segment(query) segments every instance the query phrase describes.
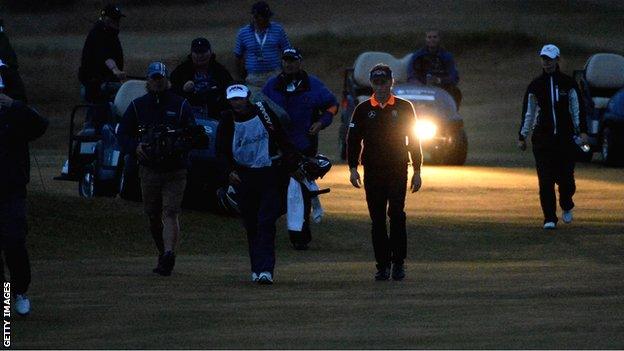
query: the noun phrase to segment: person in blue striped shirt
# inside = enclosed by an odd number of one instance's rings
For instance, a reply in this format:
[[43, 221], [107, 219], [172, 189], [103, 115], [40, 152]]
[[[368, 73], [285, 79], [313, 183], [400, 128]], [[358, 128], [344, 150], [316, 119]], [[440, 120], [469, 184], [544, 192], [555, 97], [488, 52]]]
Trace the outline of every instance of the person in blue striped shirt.
[[291, 47], [287, 36], [281, 24], [270, 20], [273, 14], [266, 2], [262, 1], [258, 1], [252, 7], [252, 20], [250, 24], [243, 27], [238, 31], [234, 53], [236, 57], [238, 73], [241, 79], [245, 79], [248, 85], [257, 86], [262, 88], [268, 79], [279, 74], [281, 67], [281, 57], [283, 50]]

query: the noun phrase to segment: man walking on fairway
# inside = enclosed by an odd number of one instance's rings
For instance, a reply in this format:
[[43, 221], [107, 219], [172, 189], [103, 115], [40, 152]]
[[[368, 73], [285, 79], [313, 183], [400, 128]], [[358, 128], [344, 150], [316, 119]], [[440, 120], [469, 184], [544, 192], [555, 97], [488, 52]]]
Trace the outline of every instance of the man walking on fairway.
[[543, 73], [531, 82], [524, 97], [522, 119], [519, 134], [518, 146], [522, 151], [526, 150], [526, 139], [532, 130], [532, 144], [539, 182], [539, 192], [541, 205], [544, 216], [544, 229], [555, 230], [557, 225], [555, 183], [559, 188], [559, 203], [562, 209], [562, 218], [565, 223], [570, 223], [573, 218], [574, 203], [572, 199], [576, 189], [574, 175], [576, 149], [575, 138], [585, 143], [587, 142], [585, 115], [578, 88], [573, 78], [562, 73], [559, 68], [560, 51], [554, 44], [544, 45], [540, 53], [542, 63]]
[[[357, 169], [361, 157], [365, 175], [364, 182], [367, 203], [372, 223], [372, 238], [377, 268], [375, 280], [381, 281], [390, 279], [390, 269], [392, 263], [392, 279], [403, 280], [405, 276], [404, 261], [406, 257], [406, 216], [404, 210], [409, 158], [410, 153], [414, 172], [410, 187], [413, 193], [419, 190], [421, 186], [420, 170], [422, 162], [422, 158], [420, 142], [414, 131], [416, 116], [413, 106], [409, 101], [394, 96], [391, 91], [394, 81], [390, 66], [378, 63], [370, 72], [370, 80], [374, 93], [371, 98], [359, 104], [354, 110], [349, 128], [347, 140], [347, 156], [350, 169], [350, 183], [357, 188], [361, 187], [360, 175]], [[390, 235], [387, 234], [386, 221], [386, 210], [390, 219]]]

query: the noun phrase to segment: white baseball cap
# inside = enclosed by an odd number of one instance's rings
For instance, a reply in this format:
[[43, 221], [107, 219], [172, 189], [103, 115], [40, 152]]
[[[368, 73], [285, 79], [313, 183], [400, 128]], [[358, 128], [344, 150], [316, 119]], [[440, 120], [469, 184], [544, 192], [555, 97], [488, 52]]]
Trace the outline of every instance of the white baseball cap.
[[226, 89], [226, 99], [243, 98], [247, 98], [249, 95], [249, 90], [245, 85], [239, 84], [235, 84], [230, 86]]
[[554, 59], [560, 56], [560, 51], [558, 47], [552, 44], [548, 44], [544, 46], [543, 47], [540, 52], [540, 56], [546, 56], [552, 59]]

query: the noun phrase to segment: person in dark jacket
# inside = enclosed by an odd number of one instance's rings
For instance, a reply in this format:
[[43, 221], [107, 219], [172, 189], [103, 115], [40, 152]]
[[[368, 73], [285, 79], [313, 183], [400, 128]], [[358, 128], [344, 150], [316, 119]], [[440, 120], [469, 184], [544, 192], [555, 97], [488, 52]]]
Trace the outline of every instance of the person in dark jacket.
[[217, 150], [224, 166], [223, 171], [227, 176], [228, 182], [238, 187], [238, 203], [248, 240], [252, 274], [252, 281], [262, 284], [272, 284], [275, 265], [275, 247], [276, 221], [283, 212], [285, 196], [285, 180], [289, 172], [298, 179], [302, 179], [302, 172], [297, 170], [302, 157], [289, 141], [275, 114], [266, 104], [261, 102], [254, 104], [249, 101], [250, 91], [246, 86], [237, 84], [228, 87], [226, 94], [232, 108], [224, 113], [217, 137]]
[[[392, 94], [391, 89], [393, 84], [392, 71], [388, 65], [378, 64], [370, 72], [370, 80], [374, 93], [371, 98], [359, 104], [353, 112], [347, 138], [347, 154], [350, 171], [350, 183], [357, 188], [361, 187], [360, 175], [357, 169], [360, 162], [360, 154], [365, 173], [364, 184], [369, 212], [372, 222], [372, 238], [377, 268], [375, 279], [379, 281], [390, 279], [390, 267], [392, 263], [392, 279], [401, 281], [405, 276], [404, 262], [407, 251], [405, 201], [407, 177], [407, 166], [411, 157], [414, 173], [410, 187], [413, 193], [419, 190], [421, 186], [420, 170], [422, 162], [422, 155], [420, 142], [414, 131], [417, 116], [411, 103]], [[388, 236], [386, 224], [386, 209], [390, 222], [390, 235]]]
[[531, 131], [533, 152], [535, 157], [539, 186], [540, 201], [544, 216], [544, 229], [556, 229], [558, 218], [556, 214], [556, 206], [555, 183], [559, 186], [559, 203], [563, 211], [562, 218], [565, 223], [570, 223], [573, 218], [574, 203], [572, 198], [576, 190], [574, 175], [577, 141], [581, 143], [587, 143], [585, 112], [584, 106], [580, 101], [580, 93], [577, 85], [573, 78], [561, 72], [559, 67], [560, 51], [555, 45], [549, 44], [544, 46], [540, 52], [543, 70], [542, 74], [531, 82], [524, 96], [522, 118], [519, 133], [518, 146], [523, 152], [526, 148], [526, 139]]
[[[134, 100], [128, 107], [119, 125], [118, 131], [122, 152], [136, 154], [140, 166], [139, 170], [144, 207], [149, 220], [151, 233], [159, 253], [158, 264], [153, 272], [165, 276], [170, 275], [175, 265], [175, 250], [180, 236], [179, 217], [183, 195], [185, 189], [188, 164], [188, 152], [191, 148], [179, 149], [160, 149], [164, 129], [177, 130], [194, 126], [195, 122], [190, 105], [187, 100], [174, 94], [171, 90], [166, 67], [162, 62], [153, 62], [148, 67], [147, 94]], [[174, 141], [165, 143], [169, 145], [178, 144]]]
[[[329, 126], [338, 110], [338, 103], [335, 97], [317, 77], [310, 75], [301, 68], [302, 55], [297, 48], [285, 49], [282, 55], [282, 72], [276, 77], [270, 79], [264, 87], [262, 92], [271, 100], [284, 109], [290, 117], [290, 123], [286, 131], [288, 136], [299, 152], [306, 156], [313, 157], [318, 153], [318, 133]], [[306, 187], [302, 187], [304, 203], [304, 223], [301, 231], [289, 231], [290, 240], [296, 250], [306, 250], [311, 239], [310, 221], [311, 197]]]
[[31, 269], [26, 244], [27, 226], [26, 203], [27, 184], [30, 178], [30, 160], [28, 143], [42, 136], [47, 129], [48, 121], [22, 101], [13, 98], [11, 90], [6, 90], [0, 75], [0, 165], [0, 230], [0, 271], [5, 281], [4, 268], [1, 254], [4, 254], [10, 275], [11, 292], [15, 299], [15, 309], [18, 314], [25, 315], [29, 313], [31, 308], [30, 301], [26, 295], [31, 279]]
[[4, 24], [2, 19], [0, 19], [0, 73], [3, 78], [3, 83], [6, 87], [6, 91], [11, 91], [13, 97], [18, 100], [27, 103], [26, 91], [21, 77], [19, 73], [19, 68], [17, 56], [6, 34]]
[[99, 20], [95, 24], [89, 33], [84, 44], [79, 71], [79, 78], [84, 90], [84, 97], [87, 102], [95, 104], [103, 104], [111, 99], [111, 93], [107, 87], [114, 85], [106, 83], [117, 83], [125, 80], [126, 74], [124, 71], [124, 59], [123, 50], [118, 36], [120, 27], [121, 18], [126, 16], [121, 11], [117, 5], [109, 4], [104, 7], [101, 11]]
[[430, 30], [426, 32], [425, 43], [427, 44], [413, 54], [408, 65], [408, 81], [417, 81], [426, 85], [433, 85], [438, 86], [449, 92], [456, 102], [458, 106], [461, 104], [462, 96], [460, 89], [457, 86], [459, 82], [459, 76], [452, 54], [444, 49], [440, 46], [440, 32], [436, 30]]
[[229, 108], [225, 95], [225, 89], [232, 84], [233, 80], [232, 76], [226, 68], [216, 60], [216, 55], [212, 52], [210, 42], [204, 38], [195, 38], [191, 44], [191, 52], [185, 61], [175, 68], [171, 75], [172, 90], [178, 95], [187, 99], [192, 106], [197, 107], [205, 108], [209, 117], [215, 119], [219, 119], [221, 112]]

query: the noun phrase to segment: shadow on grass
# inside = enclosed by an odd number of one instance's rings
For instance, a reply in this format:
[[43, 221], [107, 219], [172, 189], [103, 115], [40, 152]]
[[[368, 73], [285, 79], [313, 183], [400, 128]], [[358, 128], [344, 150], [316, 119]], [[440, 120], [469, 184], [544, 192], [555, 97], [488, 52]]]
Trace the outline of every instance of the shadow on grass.
[[[456, 218], [449, 216], [408, 218], [408, 260], [418, 262], [449, 261], [497, 261], [552, 260], [585, 258], [605, 263], [623, 263], [622, 253], [624, 249], [624, 225], [616, 222], [579, 220], [571, 225], [560, 224], [560, 229], [553, 231], [543, 231], [537, 220], [526, 223], [517, 219], [507, 222], [479, 217], [474, 219]], [[61, 259], [152, 256], [155, 252], [141, 205], [117, 199], [101, 198], [91, 200], [38, 193], [32, 193], [29, 198], [29, 246], [33, 259]], [[313, 240], [308, 254], [304, 255], [291, 249], [283, 218], [278, 223], [277, 250], [280, 257], [288, 258], [295, 256], [305, 260], [335, 261], [349, 259], [373, 261], [369, 217], [363, 215], [335, 216], [329, 213], [322, 224], [312, 226]], [[206, 212], [186, 211], [181, 218], [182, 235], [179, 253], [184, 254], [224, 254], [247, 255], [246, 235], [238, 218], [220, 216]]]

